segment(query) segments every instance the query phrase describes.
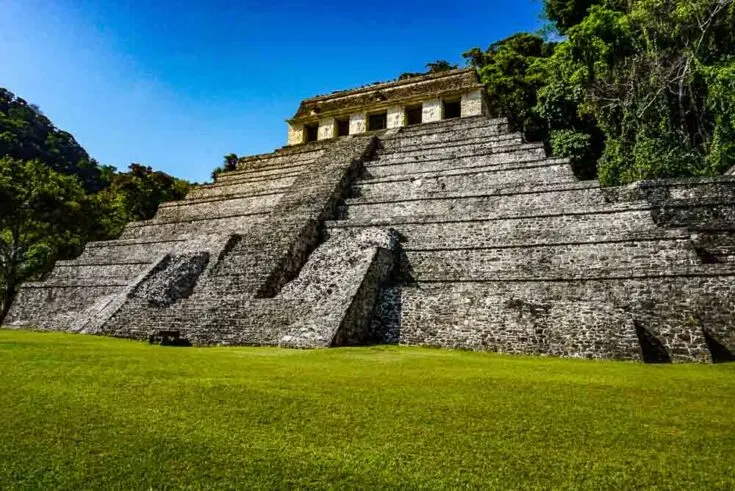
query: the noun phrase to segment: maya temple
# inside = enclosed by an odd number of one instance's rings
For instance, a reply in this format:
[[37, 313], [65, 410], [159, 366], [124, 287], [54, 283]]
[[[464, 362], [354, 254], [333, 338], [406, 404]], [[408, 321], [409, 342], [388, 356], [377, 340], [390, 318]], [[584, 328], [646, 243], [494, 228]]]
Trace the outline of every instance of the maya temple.
[[369, 344], [403, 344], [526, 354], [664, 362], [715, 362], [731, 360], [735, 349], [735, 176], [647, 181], [624, 187], [602, 189], [596, 181], [579, 181], [566, 160], [548, 157], [542, 144], [528, 142], [503, 119], [490, 118], [485, 90], [472, 68], [362, 87], [305, 100], [288, 123], [288, 145], [271, 153], [242, 158], [236, 171], [219, 174], [214, 183], [195, 187], [184, 200], [162, 204], [152, 220], [130, 223], [117, 240], [89, 244], [78, 259], [58, 262], [45, 281], [24, 284], [6, 320], [12, 326], [103, 335], [145, 340], [171, 336], [192, 345], [265, 345], [305, 348]]

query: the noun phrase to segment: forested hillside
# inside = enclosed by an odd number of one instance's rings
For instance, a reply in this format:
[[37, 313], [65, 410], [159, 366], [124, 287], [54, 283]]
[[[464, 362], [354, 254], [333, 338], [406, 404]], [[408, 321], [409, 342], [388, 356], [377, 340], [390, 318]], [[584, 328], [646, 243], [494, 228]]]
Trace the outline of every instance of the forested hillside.
[[464, 54], [469, 64], [477, 68], [487, 88], [494, 114], [508, 117], [530, 139], [544, 139], [556, 155], [571, 158], [579, 177], [598, 177], [603, 185], [618, 185], [651, 178], [719, 175], [735, 164], [735, 0], [543, 0], [553, 36], [522, 33], [492, 44], [485, 50], [474, 48]]
[[40, 109], [0, 87], [0, 323], [21, 282], [39, 278], [47, 272], [56, 260], [77, 256], [88, 241], [115, 238], [128, 221], [152, 218], [160, 202], [182, 198], [188, 190], [189, 183], [139, 164], [131, 164], [127, 172], [118, 172], [112, 167], [99, 165], [76, 141], [72, 135], [55, 127]]

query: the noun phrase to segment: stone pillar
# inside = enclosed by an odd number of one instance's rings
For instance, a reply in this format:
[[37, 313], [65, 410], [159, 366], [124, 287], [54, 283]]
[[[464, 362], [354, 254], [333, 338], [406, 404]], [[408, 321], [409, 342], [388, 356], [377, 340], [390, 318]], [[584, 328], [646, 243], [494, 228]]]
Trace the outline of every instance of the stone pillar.
[[406, 125], [406, 121], [405, 108], [401, 106], [392, 106], [387, 109], [387, 129], [402, 127]]
[[295, 145], [300, 144], [304, 142], [304, 131], [303, 124], [288, 124], [288, 136], [287, 145]]
[[364, 133], [367, 131], [366, 117], [366, 113], [363, 112], [350, 115], [349, 135]]
[[318, 140], [322, 140], [331, 139], [336, 136], [335, 119], [333, 118], [325, 118], [319, 121]]
[[482, 90], [480, 89], [463, 94], [461, 100], [461, 117], [477, 116], [486, 114], [485, 102], [483, 96]]
[[442, 103], [440, 99], [435, 99], [431, 100], [423, 101], [422, 112], [422, 123], [428, 123], [442, 120]]

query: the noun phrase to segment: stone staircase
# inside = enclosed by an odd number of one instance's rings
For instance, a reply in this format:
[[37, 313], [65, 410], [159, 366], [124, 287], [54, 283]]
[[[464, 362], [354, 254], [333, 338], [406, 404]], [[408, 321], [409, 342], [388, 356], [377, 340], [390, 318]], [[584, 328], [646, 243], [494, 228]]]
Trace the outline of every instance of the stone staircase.
[[[372, 311], [379, 285], [392, 268], [395, 242], [388, 230], [372, 229], [322, 241], [323, 222], [336, 214], [336, 207], [360, 169], [361, 161], [373, 151], [374, 138], [351, 138], [332, 146], [310, 145], [299, 151], [291, 150], [244, 161], [242, 170], [221, 175], [214, 184], [198, 188], [184, 200], [162, 206], [154, 220], [130, 226], [136, 233], [122, 236], [139, 237], [138, 229], [145, 229], [146, 245], [173, 235], [168, 227], [172, 224], [186, 224], [174, 240], [176, 245], [147, 276], [125, 290], [125, 301], [98, 326], [96, 333], [144, 340], [152, 334], [175, 331], [178, 336], [196, 344], [266, 344], [299, 347], [320, 347], [361, 342], [368, 338]], [[278, 190], [259, 178], [265, 173], [276, 181], [287, 175], [289, 187]], [[236, 217], [234, 222], [217, 222], [222, 226], [229, 223], [229, 229], [214, 229], [206, 217], [215, 219]], [[138, 239], [122, 239], [126, 245]]]
[[[375, 158], [365, 164], [365, 170], [340, 211], [340, 220], [329, 223], [330, 233], [379, 226], [394, 228], [401, 239], [402, 259], [392, 286], [383, 290], [373, 325], [386, 342], [457, 347], [516, 353], [631, 359], [640, 359], [642, 352], [656, 352], [651, 339], [665, 347], [673, 361], [713, 359], [707, 344], [713, 341], [735, 349], [735, 295], [732, 236], [719, 225], [733, 223], [733, 185], [695, 180], [672, 187], [657, 200], [644, 193], [603, 191], [596, 182], [579, 182], [567, 161], [547, 157], [542, 146], [523, 142], [520, 134], [510, 132], [506, 121], [476, 117], [405, 128], [384, 135]], [[704, 222], [710, 225], [706, 232], [700, 231]]]

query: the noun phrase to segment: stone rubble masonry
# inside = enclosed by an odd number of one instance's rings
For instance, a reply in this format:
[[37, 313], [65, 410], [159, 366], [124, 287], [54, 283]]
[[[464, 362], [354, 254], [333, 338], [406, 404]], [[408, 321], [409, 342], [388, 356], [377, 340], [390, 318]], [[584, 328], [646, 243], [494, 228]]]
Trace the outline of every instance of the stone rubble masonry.
[[297, 145], [302, 143], [304, 139], [304, 128], [303, 124], [299, 123], [289, 123], [288, 126], [287, 145]]
[[[390, 123], [402, 111], [390, 110], [389, 130], [292, 146], [267, 154], [242, 159], [237, 171], [221, 174], [214, 183], [195, 188], [183, 201], [162, 205], [153, 220], [129, 224], [118, 240], [89, 244], [79, 259], [59, 262], [45, 281], [24, 285], [6, 320], [12, 325], [144, 339], [162, 330], [175, 331], [195, 345], [268, 345], [301, 348], [387, 343], [583, 358], [716, 362], [731, 359], [735, 346], [735, 176], [647, 181], [624, 187], [602, 189], [596, 181], [578, 181], [566, 159], [547, 158], [542, 145], [525, 142], [504, 120], [487, 118], [483, 98], [468, 93], [462, 100], [463, 117], [407, 127]], [[364, 133], [364, 113], [351, 120]], [[441, 115], [441, 98], [436, 98], [432, 110]]]

